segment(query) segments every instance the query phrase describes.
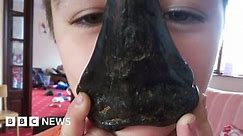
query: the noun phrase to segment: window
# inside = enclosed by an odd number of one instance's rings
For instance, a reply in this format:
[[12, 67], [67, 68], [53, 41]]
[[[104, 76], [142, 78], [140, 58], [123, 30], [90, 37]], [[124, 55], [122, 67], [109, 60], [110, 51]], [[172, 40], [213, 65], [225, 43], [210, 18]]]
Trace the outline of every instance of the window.
[[226, 13], [226, 21], [224, 33], [224, 41], [221, 54], [222, 56], [218, 59], [220, 63], [220, 65], [218, 68], [218, 72], [222, 73], [223, 75], [234, 76], [243, 76], [243, 13], [243, 0], [229, 0], [229, 1]]

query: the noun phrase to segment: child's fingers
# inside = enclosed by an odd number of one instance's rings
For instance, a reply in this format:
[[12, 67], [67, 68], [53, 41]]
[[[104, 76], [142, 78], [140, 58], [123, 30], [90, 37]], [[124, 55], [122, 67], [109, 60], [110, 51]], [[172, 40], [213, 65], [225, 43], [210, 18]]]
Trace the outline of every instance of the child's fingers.
[[87, 132], [88, 133], [84, 135], [86, 136], [115, 136], [113, 134], [106, 131], [102, 129], [94, 127], [90, 128], [92, 129], [88, 129], [90, 130]]
[[195, 124], [196, 118], [194, 115], [189, 113], [190, 114], [185, 114], [185, 115], [181, 117], [177, 123], [176, 128], [177, 132], [177, 136], [197, 136], [196, 130], [191, 127]]
[[66, 114], [65, 118], [70, 118], [71, 124], [72, 125], [63, 125], [61, 131], [61, 135], [64, 136], [83, 136], [85, 128], [85, 120], [89, 112], [90, 108], [90, 100], [88, 96], [84, 93], [79, 93], [79, 94], [70, 105]]
[[196, 118], [197, 126], [197, 132], [199, 135], [200, 136], [205, 136], [203, 135], [212, 136], [213, 134], [209, 121], [208, 120], [208, 119], [206, 107], [206, 98], [207, 98], [205, 94], [201, 94], [200, 97], [199, 105], [197, 107], [194, 111], [194, 115], [195, 115], [197, 119]]
[[200, 96], [199, 103], [197, 107], [194, 111], [193, 113], [194, 113], [197, 118], [197, 122], [200, 123], [208, 122], [207, 114], [206, 105], [206, 95], [204, 94], [200, 94]]

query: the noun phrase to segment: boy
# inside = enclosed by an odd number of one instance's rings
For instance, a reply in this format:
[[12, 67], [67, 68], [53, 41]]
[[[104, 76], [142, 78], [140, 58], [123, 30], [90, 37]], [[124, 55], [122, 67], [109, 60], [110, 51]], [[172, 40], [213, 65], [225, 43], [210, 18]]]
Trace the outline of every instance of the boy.
[[[106, 0], [44, 0], [47, 12], [48, 20], [59, 50], [60, 55], [72, 90], [75, 97], [74, 101], [71, 103], [67, 112], [66, 117], [71, 118], [71, 126], [58, 126], [41, 134], [44, 135], [52, 135], [75, 136], [108, 136], [112, 135], [121, 136], [171, 136], [175, 135], [182, 136], [211, 136], [212, 134], [210, 126], [206, 116], [205, 103], [205, 99], [203, 95], [201, 95], [200, 102], [193, 114], [189, 113], [183, 116], [176, 124], [165, 127], [141, 126], [132, 126], [113, 133], [113, 134], [92, 126], [86, 118], [89, 112], [90, 106], [90, 101], [88, 96], [84, 93], [76, 94], [76, 87], [92, 55], [95, 45], [97, 37], [101, 28], [102, 19], [102, 15], [104, 11]], [[177, 48], [182, 56], [188, 63], [194, 72], [195, 78], [195, 84], [198, 86], [201, 93], [205, 92], [211, 75], [219, 44], [221, 44], [220, 38], [224, 22], [224, 16], [226, 1], [222, 0], [160, 0], [161, 4], [169, 30]]]

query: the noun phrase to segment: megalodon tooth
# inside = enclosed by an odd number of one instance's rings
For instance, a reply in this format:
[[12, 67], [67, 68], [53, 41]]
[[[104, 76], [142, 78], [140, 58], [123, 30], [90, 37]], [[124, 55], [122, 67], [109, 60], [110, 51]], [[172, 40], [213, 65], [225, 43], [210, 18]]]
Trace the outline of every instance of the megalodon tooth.
[[189, 66], [184, 60], [178, 51], [171, 37], [164, 19], [159, 0], [107, 0], [106, 7], [104, 14], [102, 27], [92, 56], [81, 78], [77, 89], [77, 93], [84, 92], [90, 96], [91, 102], [91, 109], [88, 117], [97, 127], [112, 131], [119, 130], [129, 126], [140, 125], [165, 126], [175, 123], [184, 113], [192, 112], [198, 104], [199, 100], [199, 93], [196, 85], [193, 85], [193, 73]]

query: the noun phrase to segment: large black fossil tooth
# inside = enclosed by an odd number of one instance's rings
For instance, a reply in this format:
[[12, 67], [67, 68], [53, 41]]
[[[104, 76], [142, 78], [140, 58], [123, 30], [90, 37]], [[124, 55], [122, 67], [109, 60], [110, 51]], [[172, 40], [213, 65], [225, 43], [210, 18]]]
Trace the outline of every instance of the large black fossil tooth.
[[77, 92], [84, 91], [90, 96], [92, 105], [91, 110], [88, 116], [91, 121], [97, 126], [109, 130], [118, 130], [128, 126], [137, 125], [144, 125], [165, 126], [174, 123], [184, 114], [192, 111], [197, 106], [199, 98], [197, 89], [193, 84], [193, 74], [187, 63], [183, 59], [180, 55], [175, 46], [163, 19], [159, 0], [108, 0], [103, 20], [103, 25], [92, 57], [83, 75], [77, 88]]

